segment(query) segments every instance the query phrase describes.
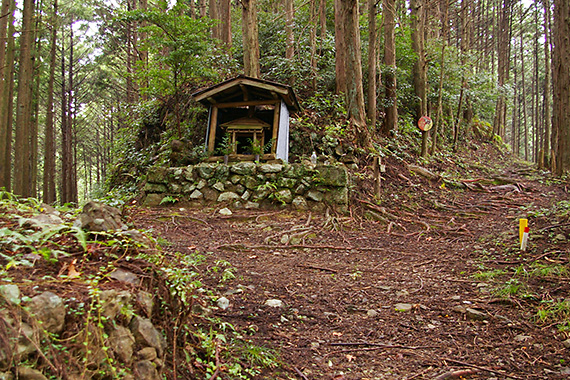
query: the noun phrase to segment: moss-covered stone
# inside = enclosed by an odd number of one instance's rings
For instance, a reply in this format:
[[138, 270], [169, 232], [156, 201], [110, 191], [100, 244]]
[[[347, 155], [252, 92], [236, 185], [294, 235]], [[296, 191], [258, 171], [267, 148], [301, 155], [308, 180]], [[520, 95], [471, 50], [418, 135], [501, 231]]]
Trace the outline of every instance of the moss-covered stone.
[[277, 191], [274, 195], [275, 199], [280, 202], [288, 204], [292, 202], [293, 198], [293, 196], [290, 190], [291, 189], [283, 189], [279, 191]]
[[233, 192], [224, 192], [219, 195], [217, 199], [217, 202], [225, 202], [239, 200], [241, 199], [239, 195]]
[[215, 190], [208, 187], [206, 187], [201, 190], [204, 196], [204, 200], [205, 199], [212, 202], [217, 200], [219, 196], [219, 192]]
[[168, 172], [167, 168], [161, 167], [152, 167], [154, 168], [149, 168], [149, 170], [147, 174], [147, 182], [152, 183], [162, 183], [164, 184], [168, 182]]
[[163, 193], [167, 192], [167, 188], [166, 185], [157, 183], [149, 183], [147, 182], [144, 187], [144, 191], [148, 193]]
[[167, 195], [163, 194], [151, 193], [146, 196], [146, 197], [143, 203], [143, 206], [148, 207], [154, 207], [160, 205], [161, 200]]
[[248, 189], [252, 190], [256, 188], [258, 186], [259, 182], [255, 177], [249, 176], [246, 176], [241, 178], [243, 179], [239, 182]]
[[197, 165], [196, 165], [194, 169], [195, 169], [199, 177], [207, 180], [213, 177], [215, 172], [216, 167], [220, 165], [217, 164], [209, 163], [201, 163]]
[[219, 165], [215, 168], [214, 173], [214, 177], [220, 181], [225, 181], [229, 178], [230, 171], [229, 167], [226, 165]]
[[195, 177], [194, 176], [194, 167], [192, 166], [188, 166], [184, 168], [183, 173], [184, 178], [188, 181], [194, 181]]
[[324, 199], [324, 195], [322, 192], [315, 190], [311, 190], [306, 194], [307, 199], [317, 202], [322, 202]]
[[239, 162], [235, 164], [230, 166], [230, 170], [231, 172], [236, 174], [250, 176], [255, 174], [256, 172], [256, 164], [252, 162]]
[[297, 180], [293, 178], [289, 178], [283, 177], [278, 179], [277, 184], [278, 187], [293, 189], [297, 183]]
[[343, 165], [336, 166], [328, 165], [323, 165], [321, 166], [317, 166], [316, 171], [317, 169], [319, 177], [321, 180], [321, 185], [328, 186], [335, 186], [339, 187], [344, 186], [348, 186], [348, 173], [347, 168]]
[[343, 205], [348, 204], [349, 198], [348, 188], [344, 187], [338, 187], [340, 188], [335, 188], [330, 191], [326, 193], [325, 199], [329, 202], [333, 204], [341, 204]]
[[275, 164], [265, 163], [267, 164], [262, 164], [258, 166], [258, 170], [262, 173], [278, 173], [282, 171], [283, 169], [283, 165], [281, 164]]

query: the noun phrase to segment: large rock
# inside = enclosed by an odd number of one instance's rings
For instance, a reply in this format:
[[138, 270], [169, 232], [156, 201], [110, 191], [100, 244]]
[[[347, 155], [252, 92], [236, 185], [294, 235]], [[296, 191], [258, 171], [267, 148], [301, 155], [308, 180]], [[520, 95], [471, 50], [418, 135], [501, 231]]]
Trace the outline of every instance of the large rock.
[[256, 170], [256, 166], [257, 165], [252, 162], [240, 162], [235, 164], [230, 167], [231, 172], [234, 173], [241, 175], [245, 175], [250, 176], [255, 174]]
[[135, 363], [134, 368], [134, 375], [137, 380], [160, 380], [158, 372], [155, 365], [150, 361], [146, 360], [142, 360]]
[[9, 304], [16, 305], [20, 304], [21, 300], [20, 299], [20, 290], [18, 286], [14, 284], [7, 284], [3, 285], [0, 285], [0, 297], [7, 301]]
[[212, 188], [206, 187], [202, 189], [202, 192], [205, 200], [213, 202], [213, 201], [217, 201], [220, 193]]
[[317, 202], [322, 202], [324, 198], [324, 194], [322, 192], [315, 190], [311, 190], [306, 194], [307, 199]]
[[135, 338], [136, 342], [144, 346], [148, 346], [153, 347], [156, 349], [159, 356], [162, 356], [166, 344], [164, 338], [160, 333], [154, 326], [149, 319], [143, 318], [139, 316], [135, 316], [131, 322], [129, 327]]
[[109, 347], [111, 347], [115, 354], [119, 359], [122, 362], [127, 364], [131, 362], [133, 354], [133, 348], [135, 343], [135, 339], [131, 332], [126, 328], [117, 324], [113, 329], [109, 335], [108, 342]]
[[0, 372], [0, 380], [14, 380], [14, 375], [10, 372]]
[[273, 164], [268, 163], [260, 165], [259, 166], [258, 168], [261, 173], [278, 173], [282, 171], [283, 169], [283, 165], [281, 164]]
[[100, 292], [99, 299], [101, 303], [101, 314], [106, 317], [112, 320], [116, 318], [120, 312], [127, 310], [131, 307], [133, 296], [129, 291], [119, 291], [112, 289], [114, 290], [107, 290]]
[[118, 209], [99, 202], [89, 201], [83, 208], [82, 212], [74, 223], [74, 226], [95, 232], [102, 232], [112, 230], [119, 230], [123, 228], [124, 224], [122, 223], [120, 210]]
[[348, 170], [344, 165], [338, 166], [326, 165], [316, 167], [319, 174], [321, 181], [321, 185], [330, 186], [342, 187], [343, 186], [348, 186]]
[[293, 196], [290, 190], [288, 189], [283, 189], [274, 193], [274, 196], [277, 201], [288, 204], [292, 202], [293, 198]]
[[203, 198], [204, 196], [202, 192], [200, 190], [196, 189], [190, 194], [189, 199], [192, 200], [199, 200]]
[[16, 343], [14, 352], [18, 357], [23, 358], [37, 351], [38, 344], [35, 340], [34, 334], [35, 332], [33, 328], [29, 325], [22, 322], [16, 331], [20, 334]]
[[237, 194], [233, 192], [224, 192], [219, 195], [217, 199], [217, 202], [226, 202], [234, 200], [241, 200], [241, 197]]
[[163, 193], [167, 191], [167, 189], [166, 185], [162, 184], [148, 183], [146, 183], [144, 187], [144, 191], [148, 193]]
[[153, 309], [154, 305], [154, 300], [152, 294], [149, 293], [144, 291], [139, 291], [136, 296], [136, 300], [146, 314], [149, 318], [152, 314]]
[[33, 369], [29, 367], [23, 367], [23, 366], [17, 368], [17, 378], [20, 380], [47, 380], [47, 376], [46, 378], [40, 371]]
[[327, 193], [327, 199], [328, 199], [330, 203], [344, 205], [348, 204], [349, 198], [348, 188], [346, 187], [340, 187], [334, 189]]
[[36, 227], [43, 228], [47, 226], [58, 225], [62, 224], [63, 220], [57, 215], [53, 214], [46, 214], [42, 213], [35, 216], [27, 220], [24, 226], [27, 227]]
[[205, 179], [209, 179], [213, 177], [214, 175], [215, 170], [218, 165], [217, 164], [207, 163], [202, 163], [195, 166], [194, 169], [197, 173], [200, 178]]
[[293, 199], [292, 204], [297, 210], [308, 210], [308, 205], [304, 197], [300, 196], [298, 196]]
[[164, 184], [168, 182], [168, 178], [167, 173], [168, 173], [167, 168], [163, 167], [153, 167], [155, 168], [150, 168], [147, 174], [147, 182], [152, 183], [159, 183]]
[[51, 333], [55, 333], [56, 334], [62, 331], [64, 326], [66, 311], [63, 301], [59, 296], [51, 292], [45, 292], [32, 298], [29, 302], [29, 306], [30, 312], [42, 323], [42, 328]]
[[143, 206], [148, 207], [155, 207], [160, 205], [162, 201], [165, 196], [164, 194], [153, 193], [149, 193], [146, 197], [144, 203], [143, 201]]

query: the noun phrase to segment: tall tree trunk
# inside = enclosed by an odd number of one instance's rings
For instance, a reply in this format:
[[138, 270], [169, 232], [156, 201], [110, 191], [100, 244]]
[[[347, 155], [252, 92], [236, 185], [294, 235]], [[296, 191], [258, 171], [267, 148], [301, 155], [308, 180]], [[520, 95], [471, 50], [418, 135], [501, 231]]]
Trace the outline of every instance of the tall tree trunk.
[[215, 24], [212, 27], [212, 38], [215, 39], [220, 40], [221, 38], [221, 33], [220, 24], [217, 22], [220, 20], [219, 11], [219, 5], [218, 0], [209, 0], [209, 15], [210, 19], [215, 20]]
[[32, 152], [31, 142], [32, 114], [33, 72], [34, 66], [33, 61], [32, 48], [34, 32], [33, 30], [34, 0], [24, 0], [24, 6], [22, 18], [22, 30], [20, 40], [20, 53], [18, 79], [18, 93], [17, 97], [15, 151], [19, 153], [15, 155], [14, 170], [14, 193], [26, 197], [33, 196], [32, 190], [31, 171], [30, 173]]
[[385, 91], [385, 117], [382, 126], [382, 132], [387, 135], [396, 129], [398, 118], [397, 98], [396, 89], [396, 60], [395, 37], [395, 22], [396, 0], [383, 0], [384, 22], [384, 62], [385, 68], [382, 74]]
[[559, 175], [570, 171], [570, 72], [568, 64], [570, 60], [570, 2], [567, 0], [554, 0], [553, 55], [552, 76], [553, 74], [553, 115], [552, 128], [557, 131], [556, 162], [556, 174]]
[[56, 61], [57, 24], [57, 11], [58, 7], [57, 0], [54, 0], [51, 24], [50, 49], [50, 59], [49, 74], [47, 92], [46, 117], [46, 123], [44, 132], [45, 136], [43, 183], [43, 199], [44, 203], [51, 204], [55, 203], [56, 199], [56, 187], [55, 183], [56, 167], [56, 151], [55, 140], [54, 117], [54, 88]]
[[352, 134], [355, 140], [360, 146], [367, 147], [371, 144], [365, 118], [364, 94], [363, 90], [361, 49], [359, 25], [359, 21], [358, 0], [342, 0], [343, 12], [345, 19], [344, 25], [345, 29], [344, 31], [346, 52], [346, 67], [350, 68], [347, 72], [346, 78], [347, 90], [346, 95], [347, 101], [348, 115], [351, 126], [350, 134]]
[[220, 15], [221, 23], [220, 38], [222, 42], [223, 47], [227, 54], [231, 54], [232, 43], [231, 16], [231, 0], [220, 0]]
[[376, 12], [376, 0], [368, 0], [368, 20], [369, 30], [368, 53], [368, 118], [373, 130], [375, 130], [377, 115], [376, 109], [377, 105], [376, 97], [377, 87], [376, 83], [377, 67], [377, 49]]
[[323, 49], [323, 45], [326, 38], [327, 33], [326, 22], [326, 7], [327, 1], [325, 0], [320, 0], [319, 7], [319, 18], [320, 30], [319, 34], [320, 40], [320, 53], [322, 56]]
[[0, 83], [4, 80], [5, 74], [5, 70], [4, 70], [6, 59], [7, 45], [6, 40], [7, 42], [6, 35], [8, 26], [10, 11], [10, 7], [13, 0], [2, 0], [0, 8]]
[[244, 62], [244, 69], [245, 75], [257, 78], [260, 76], [259, 47], [257, 17], [257, 7], [256, 0], [244, 0], [241, 2], [242, 6], [242, 26], [243, 40]]
[[513, 0], [503, 0], [503, 5], [500, 10], [499, 16], [498, 31], [497, 53], [498, 61], [498, 81], [497, 85], [499, 89], [499, 95], [497, 101], [493, 126], [493, 132], [504, 139], [505, 137], [505, 129], [507, 109], [506, 101], [503, 89], [508, 80], [509, 70], [509, 64], [511, 40], [511, 31], [512, 25], [511, 21]]
[[335, 24], [335, 78], [336, 86], [335, 90], [337, 94], [343, 93], [347, 92], [346, 54], [345, 37], [345, 20], [343, 0], [334, 0]]
[[545, 166], [551, 168], [552, 153], [551, 142], [551, 109], [550, 98], [552, 85], [551, 76], [551, 64], [550, 60], [551, 54], [550, 23], [551, 18], [550, 5], [550, 0], [543, 0], [544, 8], [544, 34], [545, 38], [544, 51], [544, 60], [545, 74], [543, 96], [544, 120], [544, 132], [543, 149], [545, 156], [544, 162]]
[[513, 95], [513, 109], [511, 135], [512, 133], [512, 140], [513, 154], [517, 157], [519, 157], [520, 149], [520, 122], [519, 118], [520, 112], [520, 99], [518, 81], [518, 71], [517, 67], [518, 63], [518, 55], [515, 50], [515, 53], [513, 59], [514, 70], [513, 71], [514, 78]]
[[[416, 109], [415, 122], [417, 123], [422, 116], [427, 115], [427, 99], [426, 94], [427, 76], [425, 56], [424, 38], [425, 28], [425, 10], [423, 0], [410, 0], [412, 39], [412, 48], [416, 55], [413, 70], [413, 75], [414, 91], [417, 98]], [[427, 157], [428, 133], [422, 130], [422, 138], [421, 157]]]
[[[521, 101], [522, 111], [522, 126], [524, 134], [525, 156], [525, 160], [529, 161], [529, 153], [530, 155], [529, 146], [529, 132], [527, 126], [527, 95], [526, 91], [525, 70], [524, 50], [523, 43], [524, 45], [523, 36], [523, 32], [521, 28], [520, 39], [520, 48], [521, 70], [522, 102]], [[523, 21], [521, 20], [521, 26]]]
[[286, 40], [286, 45], [285, 58], [289, 60], [293, 59], [295, 53], [295, 49], [294, 47], [295, 43], [294, 32], [294, 0], [285, 0], [285, 16], [286, 24], [285, 22]]
[[[11, 189], [11, 152], [13, 112], [14, 66], [15, 45], [14, 38], [14, 19], [15, 1], [8, 0], [8, 10], [5, 14], [5, 9], [2, 5], [2, 15], [4, 16], [0, 21], [5, 22], [8, 29], [7, 33], [0, 30], [0, 51], [3, 55], [0, 60], [0, 188], [4, 188], [9, 192]], [[7, 41], [4, 46], [4, 37]]]
[[448, 16], [449, 14], [448, 9], [449, 3], [446, 1], [441, 4], [443, 8], [441, 12], [442, 16], [441, 23], [442, 37], [441, 39], [442, 43], [440, 63], [439, 88], [438, 93], [438, 101], [432, 141], [431, 154], [434, 154], [437, 149], [439, 130], [443, 131], [442, 119], [443, 107], [443, 91], [444, 79], [445, 57], [445, 52], [447, 45], [448, 23]]
[[311, 83], [311, 88], [315, 93], [317, 85], [317, 60], [316, 56], [317, 54], [316, 50], [317, 46], [317, 23], [316, 0], [310, 0], [310, 17], [311, 15], [310, 24], [310, 38], [309, 36], [310, 44], [310, 49]]
[[[147, 49], [137, 49], [138, 53], [138, 63], [142, 68], [143, 72], [147, 72], [149, 67], [149, 57]], [[146, 74], [141, 77], [139, 87], [149, 88], [149, 76]], [[148, 33], [144, 30], [140, 32], [139, 40], [139, 44], [143, 45], [147, 43], [148, 37]], [[139, 0], [139, 9], [144, 11], [148, 10], [148, 0]], [[141, 99], [144, 101], [148, 100], [148, 91], [141, 91]], [[140, 24], [140, 28], [144, 28], [148, 23], [144, 22]]]
[[206, 0], [198, 0], [198, 5], [200, 19], [206, 17], [207, 13]]

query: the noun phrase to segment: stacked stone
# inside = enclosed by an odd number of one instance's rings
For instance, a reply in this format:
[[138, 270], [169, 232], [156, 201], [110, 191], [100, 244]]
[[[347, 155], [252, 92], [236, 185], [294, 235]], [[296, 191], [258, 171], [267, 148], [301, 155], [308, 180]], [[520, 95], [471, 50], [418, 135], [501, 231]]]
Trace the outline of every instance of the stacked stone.
[[184, 201], [208, 203], [226, 202], [237, 208], [242, 207], [252, 209], [267, 205], [289, 205], [298, 209], [322, 209], [327, 205], [346, 206], [348, 202], [349, 178], [347, 168], [343, 165], [321, 165], [239, 162], [228, 165], [217, 163], [203, 163], [193, 166], [170, 168], [158, 167], [150, 169], [147, 178], [147, 182], [144, 189], [146, 194], [145, 205], [150, 206], [158, 205], [165, 196], [172, 196]]

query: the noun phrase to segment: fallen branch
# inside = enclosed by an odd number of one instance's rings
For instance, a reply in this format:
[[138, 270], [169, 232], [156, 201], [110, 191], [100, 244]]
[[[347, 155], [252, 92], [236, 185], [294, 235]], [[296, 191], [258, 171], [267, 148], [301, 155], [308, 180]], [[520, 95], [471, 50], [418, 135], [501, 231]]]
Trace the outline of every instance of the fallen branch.
[[[337, 354], [352, 352], [359, 351], [359, 352], [374, 351], [385, 349], [407, 349], [411, 350], [426, 349], [433, 349], [438, 347], [432, 346], [407, 346], [391, 345], [373, 344], [373, 347], [364, 347], [347, 349], [343, 350], [333, 351], [324, 355], [323, 359], [329, 356]], [[335, 344], [330, 344], [333, 345]]]
[[241, 244], [225, 244], [217, 247], [217, 249], [238, 251], [253, 250], [257, 249], [261, 250], [284, 249], [318, 249], [341, 250], [377, 251], [386, 252], [394, 254], [407, 255], [412, 255], [416, 257], [417, 253], [398, 251], [396, 251], [390, 248], [374, 247], [365, 247], [343, 246], [314, 245], [250, 245], [252, 246]]
[[338, 273], [338, 271], [333, 269], [322, 267], [310, 265], [298, 265], [301, 267], [309, 269], [312, 269], [325, 271], [333, 273]]
[[435, 346], [415, 346], [397, 345], [377, 343], [363, 342], [338, 342], [336, 343], [330, 343], [329, 346], [365, 346], [382, 348], [393, 349], [408, 349], [413, 350], [422, 349], [426, 349], [439, 348]]
[[463, 376], [467, 376], [475, 374], [481, 371], [477, 369], [471, 369], [469, 370], [465, 370], [451, 371], [441, 374], [434, 378], [434, 380], [444, 380], [454, 378], [463, 378]]
[[441, 358], [441, 360], [447, 361], [453, 363], [477, 369], [483, 371], [493, 373], [510, 378], [515, 379], [522, 380], [522, 378], [514, 375], [510, 375], [505, 373], [501, 371], [499, 371], [486, 367], [484, 367], [456, 360], [447, 358]]
[[293, 367], [293, 368], [298, 375], [304, 380], [308, 380], [308, 379], [297, 367]]
[[570, 223], [560, 223], [562, 224], [557, 224], [545, 227], [537, 231], [539, 232], [543, 232], [548, 230], [551, 229], [559, 227], [568, 226], [570, 225]]

